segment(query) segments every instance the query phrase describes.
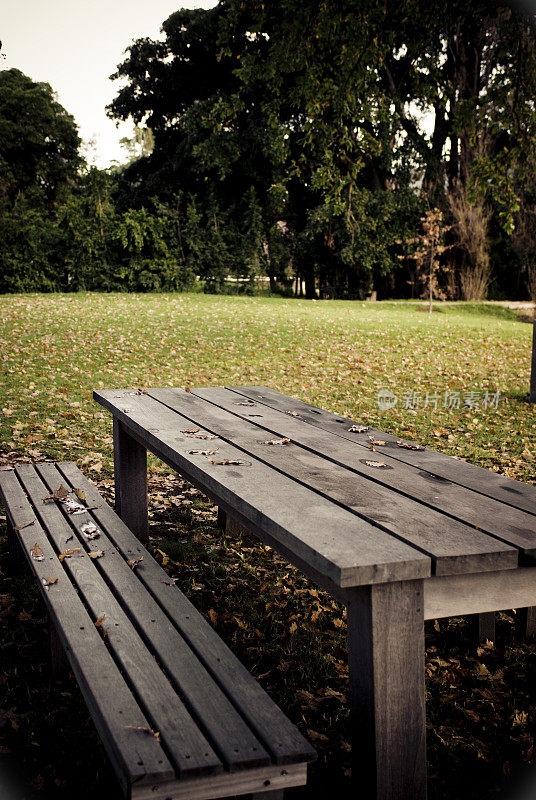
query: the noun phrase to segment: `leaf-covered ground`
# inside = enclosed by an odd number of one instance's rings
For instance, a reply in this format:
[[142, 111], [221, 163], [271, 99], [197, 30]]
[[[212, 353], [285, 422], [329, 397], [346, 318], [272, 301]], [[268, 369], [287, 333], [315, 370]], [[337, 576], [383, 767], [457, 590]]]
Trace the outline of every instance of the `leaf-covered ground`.
[[[91, 399], [92, 388], [242, 384], [264, 384], [521, 480], [535, 482], [536, 411], [527, 401], [532, 328], [503, 307], [449, 304], [428, 315], [419, 303], [359, 303], [184, 295], [81, 295], [0, 297], [1, 428], [3, 466], [22, 458], [73, 458], [111, 496], [112, 420]], [[347, 731], [347, 679], [344, 610], [254, 539], [239, 532], [223, 536], [216, 526], [216, 508], [161, 464], [150, 459], [151, 539], [155, 554], [250, 669], [318, 748], [320, 761], [313, 767], [307, 797], [348, 796], [349, 750]], [[427, 662], [429, 790], [430, 798], [483, 798], [509, 788], [522, 768], [532, 762], [536, 715], [536, 647], [515, 637], [514, 612], [499, 615], [496, 646], [475, 647], [467, 620], [457, 619], [427, 625]], [[49, 679], [45, 613], [26, 573], [16, 574], [0, 539], [0, 614], [2, 619], [0, 693], [0, 768], [4, 758], [18, 762], [37, 797], [90, 797], [114, 783], [73, 679], [54, 682]], [[381, 412], [376, 399], [381, 388], [399, 397], [396, 407]], [[445, 409], [445, 393], [455, 407]]]

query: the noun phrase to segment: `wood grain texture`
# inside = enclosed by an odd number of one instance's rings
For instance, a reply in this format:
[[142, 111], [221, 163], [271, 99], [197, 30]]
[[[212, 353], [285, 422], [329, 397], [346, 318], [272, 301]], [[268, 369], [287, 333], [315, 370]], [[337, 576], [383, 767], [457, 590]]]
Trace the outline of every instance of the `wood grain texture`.
[[[0, 476], [0, 496], [12, 524], [22, 526], [33, 520], [32, 526], [22, 528], [15, 534], [39, 586], [49, 614], [59, 633], [61, 642], [123, 791], [128, 792], [132, 784], [151, 783], [157, 780], [170, 780], [174, 775], [174, 769], [158, 742], [152, 737], [144, 737], [128, 735], [124, 726], [149, 727], [149, 722], [137, 703], [120, 673], [69, 578], [57, 559], [57, 552], [51, 544], [14, 472], [1, 471]], [[30, 553], [37, 543], [43, 554], [43, 561], [35, 560]], [[42, 581], [58, 576], [58, 582], [45, 590]]]
[[426, 800], [425, 690], [424, 667], [423, 581], [412, 581], [349, 589], [348, 620], [352, 747], [352, 772], [356, 787], [363, 796], [383, 800]]
[[[536, 561], [536, 516], [467, 488], [390, 456], [385, 448], [379, 447], [372, 460], [380, 460], [389, 468], [379, 469], [366, 463], [372, 455], [366, 442], [350, 441], [300, 419], [267, 406], [257, 409], [260, 416], [255, 418], [255, 423], [276, 436], [289, 438], [312, 452], [321, 454], [333, 463], [347, 468], [398, 493], [405, 495], [451, 518], [472, 526], [489, 535], [519, 549], [525, 560]], [[198, 395], [209, 398], [211, 389], [194, 390]], [[238, 405], [236, 415], [244, 416], [244, 408]], [[526, 490], [534, 490], [528, 484]]]
[[284, 769], [272, 767], [246, 771], [242, 773], [215, 776], [194, 781], [189, 779], [179, 782], [169, 782], [156, 787], [153, 793], [146, 787], [141, 787], [133, 791], [132, 800], [217, 800], [217, 798], [226, 798], [234, 800], [235, 796], [247, 800], [259, 792], [265, 792], [267, 783], [272, 787], [267, 797], [272, 794], [273, 800], [277, 800], [278, 792], [282, 792], [286, 788], [305, 784], [307, 779], [306, 765], [289, 765]]
[[58, 469], [70, 485], [84, 488], [87, 504], [98, 507], [91, 512], [98, 524], [102, 525], [111, 541], [124, 560], [136, 558], [143, 554], [144, 558], [142, 568], [137, 568], [135, 575], [187, 642], [201, 662], [252, 729], [276, 763], [284, 764], [315, 759], [315, 751], [259, 685], [198, 611], [171, 581], [166, 573], [102, 499], [96, 489], [81, 473], [74, 464], [68, 462], [58, 464]]
[[[203, 666], [179, 632], [139, 579], [145, 568], [144, 563], [149, 554], [139, 545], [129, 559], [112, 557], [117, 554], [115, 548], [107, 534], [107, 526], [103, 523], [101, 536], [96, 542], [95, 547], [105, 552], [106, 556], [93, 562], [135, 628], [165, 671], [166, 677], [170, 680], [199, 726], [207, 735], [213, 748], [223, 760], [226, 769], [232, 770], [269, 764], [270, 758], [267, 752], [213, 678]], [[48, 488], [62, 484], [69, 488], [81, 488], [79, 479], [72, 482], [52, 464], [44, 464], [38, 467], [38, 471]], [[141, 554], [143, 561], [132, 571], [126, 561], [139, 559]], [[105, 502], [95, 494], [91, 498], [90, 505], [101, 505]], [[78, 517], [78, 527], [91, 517], [89, 513]], [[88, 489], [84, 482], [83, 489], [88, 499]]]
[[[73, 547], [67, 545], [67, 540], [73, 533], [83, 554], [62, 560], [64, 570], [82, 595], [94, 622], [102, 618], [101, 629], [106, 631], [105, 642], [149, 721], [151, 730], [159, 731], [163, 743], [179, 775], [198, 774], [223, 770], [223, 765], [146, 647], [131, 621], [101, 576], [96, 563], [85, 553], [82, 537], [74, 523], [65, 519], [61, 509], [54, 503], [43, 503], [42, 498], [49, 494], [49, 489], [31, 466], [23, 464], [17, 467], [17, 474], [24, 488], [33, 499], [35, 511], [42, 525], [49, 531], [50, 539], [60, 553]], [[102, 560], [115, 558], [113, 553], [103, 544], [104, 556]], [[135, 732], [125, 730], [122, 737], [133, 736]]]
[[237, 386], [228, 388], [247, 398], [281, 411], [290, 410], [297, 410], [301, 420], [313, 426], [333, 433], [348, 440], [367, 444], [369, 435], [376, 439], [386, 440], [388, 444], [386, 451], [392, 458], [429, 472], [519, 509], [536, 514], [536, 487], [507, 477], [427, 448], [422, 451], [412, 451], [398, 447], [396, 443], [400, 437], [367, 426], [367, 431], [361, 434], [349, 433], [348, 428], [355, 424], [360, 425], [364, 422], [338, 415], [299, 400], [287, 397], [283, 394], [264, 386], [255, 387]]
[[[446, 574], [515, 568], [518, 561], [518, 550], [467, 525], [438, 512], [408, 497], [337, 464], [293, 442], [285, 445], [268, 445], [267, 441], [277, 441], [254, 422], [233, 413], [236, 408], [236, 395], [225, 389], [212, 388], [205, 390], [194, 390], [188, 393], [172, 389], [148, 389], [150, 396], [242, 450], [246, 457], [252, 456], [304, 486], [308, 487], [413, 546], [433, 557], [435, 574]], [[240, 414], [246, 414], [250, 409], [240, 407]]]
[[[263, 528], [276, 540], [335, 583], [344, 586], [421, 577], [431, 574], [431, 558], [359, 518], [255, 459], [245, 459], [249, 463], [225, 467], [212, 463], [208, 457], [188, 452], [199, 447], [199, 441], [183, 431], [191, 429], [192, 423], [146, 395], [138, 396], [131, 393], [117, 399], [118, 390], [93, 392], [95, 399], [114, 413], [125, 427], [141, 438], [149, 449], [198, 486], [226, 510], [235, 509], [238, 517]], [[218, 448], [218, 461], [233, 460], [244, 461], [243, 452], [221, 440], [212, 439], [209, 444]], [[129, 411], [123, 411], [127, 398]]]
[[531, 606], [536, 606], [536, 568], [531, 567], [492, 573], [480, 573], [472, 575], [444, 576], [436, 576], [424, 582], [424, 597], [425, 619], [431, 619], [489, 612]]

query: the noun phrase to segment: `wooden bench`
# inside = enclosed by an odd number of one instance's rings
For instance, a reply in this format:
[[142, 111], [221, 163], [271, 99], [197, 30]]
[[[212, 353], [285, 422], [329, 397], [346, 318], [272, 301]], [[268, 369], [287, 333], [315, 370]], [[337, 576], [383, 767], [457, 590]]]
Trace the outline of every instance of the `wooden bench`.
[[6, 510], [11, 544], [18, 540], [37, 579], [50, 616], [51, 625], [63, 647], [126, 798], [136, 799], [199, 800], [249, 794], [256, 798], [282, 798], [285, 787], [305, 784], [307, 763], [315, 757], [313, 749], [237, 659], [137, 539], [73, 463], [20, 464], [13, 470], [0, 472], [0, 496]]

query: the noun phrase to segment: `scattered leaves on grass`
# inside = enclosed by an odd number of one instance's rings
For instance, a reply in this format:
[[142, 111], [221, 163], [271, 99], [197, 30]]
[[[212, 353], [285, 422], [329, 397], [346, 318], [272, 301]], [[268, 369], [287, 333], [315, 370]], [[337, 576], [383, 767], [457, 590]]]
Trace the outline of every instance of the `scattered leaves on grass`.
[[59, 554], [59, 559], [61, 563], [65, 558], [69, 558], [77, 554], [81, 554], [82, 550], [79, 548], [73, 548], [75, 549], [70, 549], [63, 552]]
[[161, 737], [159, 731], [155, 731], [147, 727], [140, 726], [126, 725], [124, 729], [128, 729], [148, 735], [153, 736], [159, 744], [161, 742]]

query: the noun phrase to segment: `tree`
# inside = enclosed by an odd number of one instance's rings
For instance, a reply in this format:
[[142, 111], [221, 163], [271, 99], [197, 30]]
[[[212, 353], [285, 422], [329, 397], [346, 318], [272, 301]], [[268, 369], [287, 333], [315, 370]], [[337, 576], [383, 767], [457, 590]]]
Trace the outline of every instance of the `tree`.
[[54, 202], [62, 188], [74, 179], [82, 162], [79, 153], [80, 140], [74, 120], [54, 98], [51, 87], [47, 84], [34, 82], [17, 69], [0, 71], [0, 140], [2, 144], [0, 151], [0, 194], [13, 207], [20, 192], [30, 192], [35, 196], [41, 196], [48, 202]]

